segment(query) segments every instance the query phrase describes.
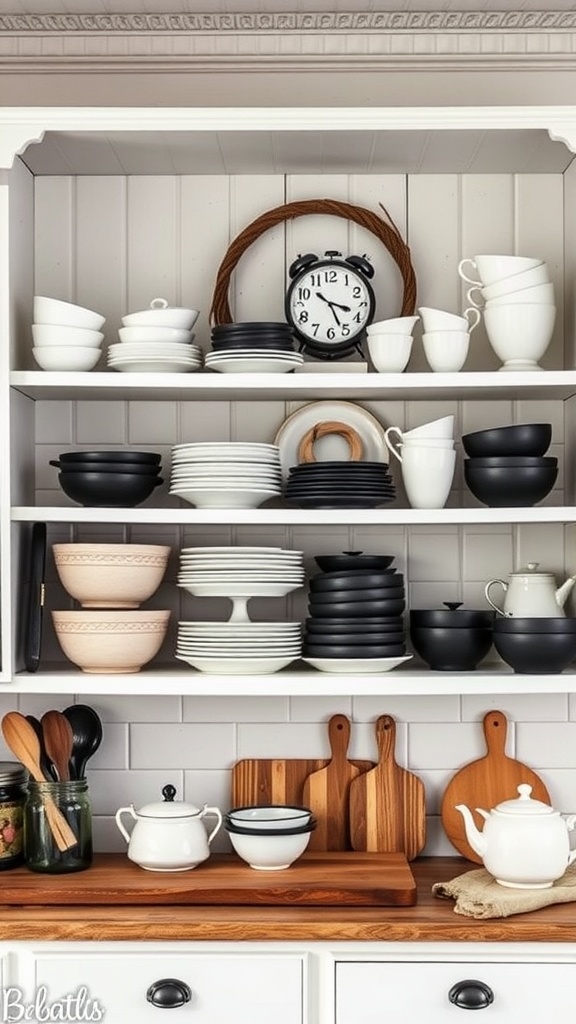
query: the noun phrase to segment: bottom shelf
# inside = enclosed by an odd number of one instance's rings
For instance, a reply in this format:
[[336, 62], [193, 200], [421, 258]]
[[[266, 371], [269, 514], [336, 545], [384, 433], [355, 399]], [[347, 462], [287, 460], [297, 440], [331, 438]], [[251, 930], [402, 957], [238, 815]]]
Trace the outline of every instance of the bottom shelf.
[[331, 696], [422, 695], [576, 693], [576, 666], [560, 674], [518, 675], [502, 665], [493, 665], [471, 672], [440, 672], [421, 667], [401, 666], [389, 672], [377, 674], [330, 674], [299, 665], [270, 675], [209, 675], [184, 666], [156, 665], [134, 674], [86, 674], [67, 664], [47, 665], [36, 673], [18, 673], [11, 679], [0, 679], [0, 691], [19, 693], [55, 693], [84, 695], [90, 693], [121, 695], [265, 696]]

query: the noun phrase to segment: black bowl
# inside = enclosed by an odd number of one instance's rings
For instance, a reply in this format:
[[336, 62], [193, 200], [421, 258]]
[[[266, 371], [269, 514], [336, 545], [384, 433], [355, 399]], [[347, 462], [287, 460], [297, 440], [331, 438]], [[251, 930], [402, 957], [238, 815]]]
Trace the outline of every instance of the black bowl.
[[496, 468], [525, 467], [558, 467], [558, 458], [553, 456], [495, 456], [493, 457], [477, 457], [471, 460], [475, 467]]
[[346, 646], [342, 645], [326, 646], [305, 645], [303, 649], [303, 657], [342, 658], [366, 659], [371, 658], [388, 658], [401, 656], [407, 653], [404, 643], [385, 645]]
[[310, 594], [310, 604], [314, 606], [319, 605], [348, 602], [352, 603], [370, 601], [393, 600], [405, 597], [405, 588], [401, 584], [390, 588], [361, 588], [346, 590], [315, 592]]
[[517, 424], [496, 428], [491, 428], [462, 435], [462, 444], [467, 455], [472, 457], [493, 456], [543, 456], [550, 444], [552, 436], [552, 428], [550, 423], [531, 423], [527, 424]]
[[494, 631], [500, 633], [576, 633], [576, 618], [559, 616], [551, 617], [507, 617], [495, 616]]
[[133, 475], [120, 472], [104, 474], [94, 472], [60, 473], [58, 479], [63, 492], [75, 502], [86, 507], [135, 507], [147, 499], [152, 493], [155, 487], [164, 482], [162, 478], [155, 476]]
[[518, 674], [557, 674], [563, 672], [576, 658], [576, 632], [552, 632], [510, 633], [494, 631], [494, 647], [503, 660]]
[[109, 462], [107, 463], [118, 462], [159, 464], [161, 460], [161, 454], [150, 452], [146, 452], [126, 450], [116, 451], [78, 451], [62, 453], [58, 456], [61, 463], [74, 463], [79, 462], [94, 463]]
[[414, 626], [410, 625], [410, 636], [415, 651], [433, 670], [446, 671], [473, 671], [479, 663], [487, 654], [492, 646], [493, 632], [492, 628], [461, 628]]
[[98, 473], [132, 474], [144, 476], [156, 476], [161, 470], [161, 466], [147, 463], [132, 463], [128, 462], [114, 463], [103, 462], [93, 463], [87, 462], [61, 463], [57, 460], [49, 460], [49, 464], [60, 469], [60, 473], [69, 475], [73, 474], [91, 472], [97, 470]]
[[405, 609], [405, 599], [395, 600], [341, 602], [309, 605], [310, 610], [315, 617], [322, 618], [358, 617], [362, 619], [366, 616], [374, 617], [380, 615], [387, 616], [400, 615]]
[[456, 629], [457, 628], [492, 628], [496, 613], [492, 611], [469, 609], [461, 608], [459, 602], [445, 602], [446, 607], [442, 609], [410, 609], [410, 624], [414, 627], [435, 627]]
[[558, 471], [557, 467], [510, 467], [504, 468], [475, 466], [475, 459], [464, 460], [464, 472], [466, 484], [477, 499], [488, 507], [526, 507], [535, 505], [548, 495], [556, 482]]
[[360, 551], [343, 551], [341, 555], [315, 555], [314, 561], [323, 572], [340, 572], [343, 568], [346, 572], [350, 569], [361, 569], [381, 571], [394, 563], [395, 555], [365, 555]]
[[392, 572], [361, 572], [360, 574], [356, 573], [326, 574], [319, 574], [311, 578], [309, 582], [310, 591], [314, 593], [335, 592], [343, 590], [374, 588], [381, 589], [404, 585], [403, 575]]

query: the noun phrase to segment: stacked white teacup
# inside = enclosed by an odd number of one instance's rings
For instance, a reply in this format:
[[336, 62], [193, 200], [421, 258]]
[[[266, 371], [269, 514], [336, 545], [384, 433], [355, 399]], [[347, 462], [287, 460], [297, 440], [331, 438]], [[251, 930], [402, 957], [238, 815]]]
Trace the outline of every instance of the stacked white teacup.
[[481, 318], [480, 310], [473, 305], [461, 315], [451, 313], [443, 310], [427, 307], [418, 308], [424, 326], [423, 343], [426, 359], [433, 372], [456, 372], [462, 369], [468, 355], [471, 333], [477, 326]]
[[[541, 369], [537, 361], [545, 354], [552, 338], [556, 314], [554, 290], [545, 261], [541, 259], [508, 255], [485, 255], [463, 259], [457, 268], [460, 278], [473, 286], [467, 292], [468, 301], [482, 311], [489, 341], [496, 354], [503, 362], [500, 371], [532, 371]], [[468, 276], [470, 269], [475, 273], [476, 277]]]
[[366, 328], [368, 351], [373, 365], [377, 372], [384, 373], [398, 373], [404, 371], [410, 359], [413, 341], [413, 331], [419, 316], [405, 316], [374, 322]]
[[[454, 476], [456, 453], [454, 446], [454, 415], [448, 415], [439, 419], [426, 423], [407, 431], [402, 431], [398, 426], [391, 426], [385, 432], [385, 441], [389, 451], [401, 462], [403, 483], [409, 503], [413, 508], [428, 509], [443, 508], [448, 497]], [[394, 435], [397, 440], [396, 446], [393, 439]]]

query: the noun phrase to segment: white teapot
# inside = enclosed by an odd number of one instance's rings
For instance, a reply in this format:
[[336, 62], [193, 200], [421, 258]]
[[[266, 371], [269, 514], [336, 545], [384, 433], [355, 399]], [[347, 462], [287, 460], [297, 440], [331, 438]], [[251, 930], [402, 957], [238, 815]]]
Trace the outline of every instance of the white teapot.
[[[175, 786], [166, 785], [161, 792], [165, 800], [145, 805], [138, 813], [132, 805], [120, 808], [115, 815], [116, 824], [128, 844], [128, 857], [144, 869], [156, 871], [181, 871], [190, 870], [209, 857], [210, 844], [222, 825], [222, 815], [219, 808], [206, 806], [200, 809], [191, 804], [173, 800], [176, 793]], [[214, 815], [217, 819], [216, 825], [208, 836], [202, 820], [206, 815]], [[124, 813], [130, 814], [136, 822], [130, 835], [121, 820]]]
[[[528, 563], [527, 567], [520, 572], [510, 574], [508, 583], [498, 579], [492, 579], [485, 585], [485, 595], [490, 605], [501, 615], [508, 617], [564, 617], [564, 604], [576, 581], [576, 576], [569, 577], [560, 587], [556, 588], [556, 580], [552, 573], [537, 571], [539, 563]], [[501, 608], [490, 596], [490, 590], [495, 585], [499, 585], [504, 590], [504, 600]]]
[[576, 814], [564, 818], [550, 806], [531, 797], [532, 787], [526, 783], [518, 786], [519, 798], [504, 801], [488, 812], [480, 808], [475, 808], [486, 820], [482, 832], [477, 828], [470, 809], [462, 804], [455, 806], [464, 819], [467, 840], [476, 853], [482, 858], [486, 870], [503, 886], [514, 888], [548, 888], [563, 875], [566, 869], [576, 858], [576, 849], [570, 851], [569, 833], [576, 825]]

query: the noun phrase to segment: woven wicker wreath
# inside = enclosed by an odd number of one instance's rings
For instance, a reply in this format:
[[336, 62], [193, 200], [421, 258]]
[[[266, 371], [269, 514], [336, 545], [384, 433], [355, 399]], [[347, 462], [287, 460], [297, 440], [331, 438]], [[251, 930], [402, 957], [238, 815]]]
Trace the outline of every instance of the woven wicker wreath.
[[230, 245], [218, 269], [209, 317], [211, 325], [219, 325], [233, 322], [228, 297], [231, 275], [247, 248], [267, 230], [286, 220], [305, 215], [324, 214], [336, 216], [350, 220], [367, 229], [382, 242], [398, 265], [404, 284], [403, 301], [399, 316], [408, 316], [414, 313], [416, 298], [416, 280], [409, 249], [385, 208], [380, 206], [390, 223], [386, 223], [378, 214], [362, 207], [330, 199], [296, 201], [275, 208], [260, 216], [245, 228]]

